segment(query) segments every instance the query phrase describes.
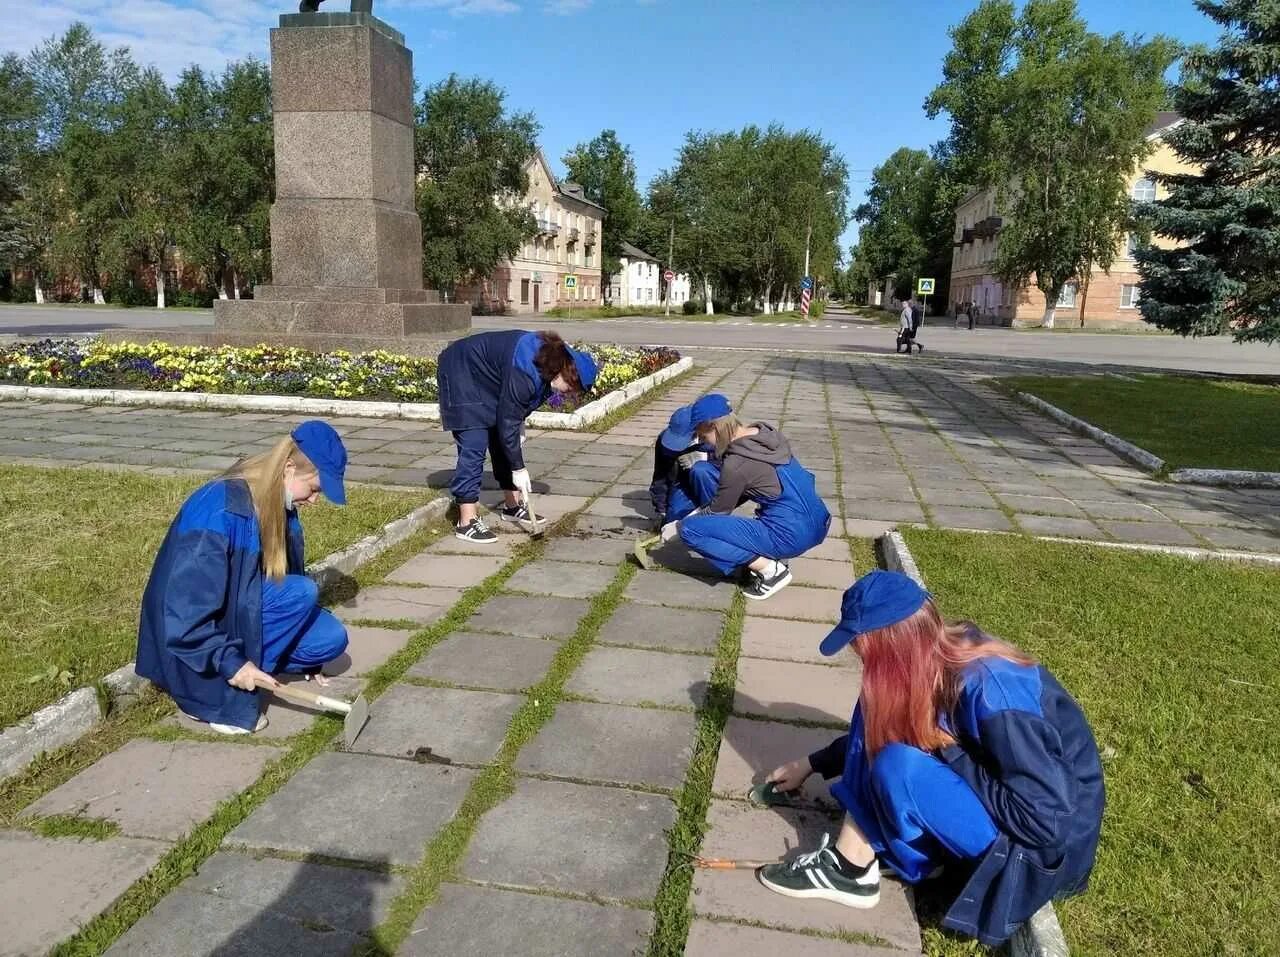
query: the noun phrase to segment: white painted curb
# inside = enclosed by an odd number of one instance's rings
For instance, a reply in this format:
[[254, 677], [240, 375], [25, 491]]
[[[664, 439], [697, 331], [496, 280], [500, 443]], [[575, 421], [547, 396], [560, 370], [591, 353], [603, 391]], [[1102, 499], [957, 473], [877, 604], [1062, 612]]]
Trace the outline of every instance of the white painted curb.
[[[72, 401], [84, 404], [97, 404], [261, 411], [375, 418], [395, 418], [418, 421], [440, 421], [439, 405], [435, 403], [361, 401], [289, 396], [217, 394], [111, 389], [78, 389], [59, 387], [0, 385], [0, 400]], [[573, 413], [534, 412], [526, 419], [530, 425], [545, 429], [582, 429], [657, 385], [692, 368], [693, 358], [685, 357], [676, 362], [587, 404]]]
[[1176, 469], [1168, 475], [1169, 480], [1176, 483], [1232, 487], [1280, 488], [1280, 472], [1194, 468]]
[[[0, 781], [19, 773], [42, 753], [73, 743], [101, 723], [103, 717], [96, 688], [81, 687], [0, 732]], [[450, 504], [449, 496], [441, 496], [386, 525], [381, 530], [308, 566], [306, 572], [321, 588], [347, 574], [408, 537], [426, 524], [445, 514]], [[125, 708], [151, 683], [134, 672], [134, 662], [130, 662], [100, 679], [112, 701]]]
[[[1010, 941], [1011, 957], [1069, 957], [1069, 949], [1052, 903], [1048, 902], [1017, 930]], [[879, 540], [886, 565], [889, 569], [907, 574], [923, 587], [927, 587], [902, 535], [895, 529], [884, 534]]]

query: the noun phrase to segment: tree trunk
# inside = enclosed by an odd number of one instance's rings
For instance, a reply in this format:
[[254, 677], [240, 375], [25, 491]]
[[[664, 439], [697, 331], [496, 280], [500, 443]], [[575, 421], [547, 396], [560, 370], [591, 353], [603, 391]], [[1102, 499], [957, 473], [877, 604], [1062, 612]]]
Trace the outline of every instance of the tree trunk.
[[96, 304], [105, 304], [106, 301], [102, 290], [98, 286], [95, 280], [91, 287], [92, 291], [92, 301]]
[[158, 267], [155, 274], [156, 278], [156, 308], [161, 309], [166, 308], [166, 291], [164, 270]]
[[763, 303], [763, 314], [767, 315], [771, 314], [772, 302], [771, 296], [772, 292], [772, 283], [767, 281], [764, 288]]
[[1091, 274], [1091, 262], [1086, 269], [1081, 294], [1079, 309], [1079, 327], [1084, 329], [1085, 323], [1086, 310]]
[[233, 290], [233, 298], [237, 300], [241, 299], [241, 290], [238, 272], [233, 270], [232, 274]]
[[36, 304], [46, 304], [45, 293], [38, 274], [34, 278], [34, 292]]
[[705, 309], [705, 315], [715, 315], [714, 306], [710, 284], [708, 278], [704, 276], [703, 282]]
[[1044, 328], [1050, 329], [1054, 328], [1054, 324], [1056, 309], [1056, 297], [1050, 302], [1047, 298], [1042, 324]]

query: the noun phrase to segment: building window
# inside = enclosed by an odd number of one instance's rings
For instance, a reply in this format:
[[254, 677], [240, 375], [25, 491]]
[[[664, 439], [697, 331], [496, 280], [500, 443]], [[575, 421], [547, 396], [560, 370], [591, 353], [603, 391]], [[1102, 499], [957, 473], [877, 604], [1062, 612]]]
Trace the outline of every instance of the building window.
[[521, 296], [520, 300], [521, 304], [527, 305], [529, 302], [529, 292], [530, 280], [526, 279], [521, 279], [520, 292]]
[[1147, 202], [1156, 200], [1156, 187], [1154, 182], [1149, 178], [1143, 177], [1134, 182], [1132, 193], [1132, 197], [1134, 201]]
[[653, 301], [653, 289], [650, 287], [646, 289], [646, 301], [651, 302]]
[[1067, 308], [1074, 308], [1076, 304], [1077, 287], [1076, 283], [1068, 283], [1063, 287], [1056, 307]]
[[506, 286], [506, 295], [505, 297], [507, 301], [511, 301], [514, 297], [514, 284], [509, 280]]
[[1135, 284], [1125, 284], [1121, 286], [1120, 307], [1128, 309], [1137, 308], [1140, 296], [1139, 286]]
[[1138, 235], [1134, 233], [1128, 233], [1126, 243], [1126, 253], [1128, 258], [1133, 259], [1140, 245], [1140, 239]]

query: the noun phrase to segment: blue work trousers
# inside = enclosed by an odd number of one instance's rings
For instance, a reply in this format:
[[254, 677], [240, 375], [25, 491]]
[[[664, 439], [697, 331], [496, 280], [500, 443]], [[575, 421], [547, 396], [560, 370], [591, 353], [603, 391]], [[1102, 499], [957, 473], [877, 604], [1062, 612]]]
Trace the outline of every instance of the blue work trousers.
[[680, 470], [676, 481], [672, 486], [665, 516], [665, 522], [680, 521], [697, 508], [704, 507], [714, 499], [719, 484], [720, 470], [717, 465], [709, 461], [695, 462], [689, 470]]
[[343, 653], [348, 643], [346, 627], [331, 612], [320, 607], [318, 602], [319, 588], [313, 580], [303, 575], [289, 574], [279, 583], [264, 578], [262, 593], [262, 670], [268, 673], [300, 673], [313, 672]]
[[494, 476], [501, 489], [514, 492], [515, 487], [512, 481], [512, 467], [496, 427], [453, 431], [457, 452], [457, 462], [450, 487], [454, 500], [461, 504], [478, 503], [482, 482], [486, 452], [491, 461]]

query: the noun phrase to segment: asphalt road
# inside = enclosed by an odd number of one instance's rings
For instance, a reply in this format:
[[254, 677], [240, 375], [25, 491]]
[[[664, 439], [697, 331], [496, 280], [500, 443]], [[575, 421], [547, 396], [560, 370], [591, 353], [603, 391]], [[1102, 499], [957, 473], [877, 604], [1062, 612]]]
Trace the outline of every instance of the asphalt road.
[[[1178, 337], [1095, 333], [1018, 332], [1000, 328], [960, 329], [932, 324], [919, 333], [928, 356], [1011, 359], [1216, 372], [1280, 375], [1280, 345], [1237, 345], [1228, 338], [1182, 339]], [[894, 327], [873, 323], [831, 310], [823, 321], [811, 324], [753, 322], [742, 318], [711, 322], [640, 318], [636, 319], [546, 322], [566, 337], [629, 344], [664, 344], [682, 348], [716, 348], [839, 353], [894, 353]], [[0, 307], [0, 335], [84, 335], [110, 328], [149, 330], [168, 328], [200, 329], [212, 326], [210, 311], [16, 305]], [[539, 325], [530, 317], [475, 317], [477, 330]]]

